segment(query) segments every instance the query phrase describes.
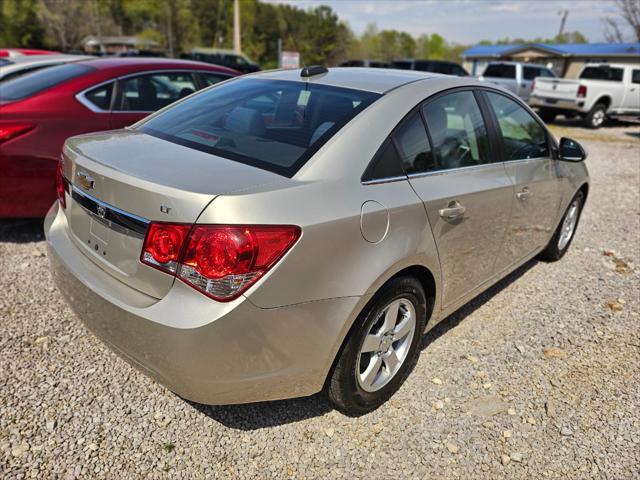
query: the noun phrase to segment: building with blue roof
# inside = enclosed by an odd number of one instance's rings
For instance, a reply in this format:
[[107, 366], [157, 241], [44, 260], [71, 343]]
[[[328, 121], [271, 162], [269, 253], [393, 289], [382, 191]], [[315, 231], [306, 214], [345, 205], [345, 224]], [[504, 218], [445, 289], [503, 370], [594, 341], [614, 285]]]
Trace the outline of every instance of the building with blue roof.
[[558, 76], [568, 78], [577, 78], [585, 63], [597, 63], [640, 64], [640, 42], [633, 43], [599, 43], [577, 44], [545, 44], [539, 43], [517, 44], [487, 45], [477, 45], [470, 48], [463, 53], [463, 67], [473, 75], [481, 75], [489, 62], [496, 61], [515, 61], [542, 64], [552, 69]]

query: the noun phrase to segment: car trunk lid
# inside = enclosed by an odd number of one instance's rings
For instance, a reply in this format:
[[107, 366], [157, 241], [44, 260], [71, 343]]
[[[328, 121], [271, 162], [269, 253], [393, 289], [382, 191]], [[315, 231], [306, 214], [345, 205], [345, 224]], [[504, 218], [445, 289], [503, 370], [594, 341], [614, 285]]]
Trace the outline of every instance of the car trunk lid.
[[535, 80], [535, 85], [533, 94], [539, 97], [545, 98], [556, 99], [574, 100], [577, 96], [577, 92], [580, 82], [576, 80], [564, 79], [554, 79], [537, 77]]
[[69, 139], [65, 145], [63, 156], [63, 173], [69, 182], [66, 213], [72, 238], [81, 251], [105, 271], [131, 287], [157, 298], [162, 298], [172, 286], [174, 278], [139, 261], [146, 231], [149, 221], [194, 224], [202, 211], [217, 195], [237, 191], [257, 185], [285, 181], [284, 177], [263, 170], [165, 141], [139, 132], [126, 130], [86, 135]]

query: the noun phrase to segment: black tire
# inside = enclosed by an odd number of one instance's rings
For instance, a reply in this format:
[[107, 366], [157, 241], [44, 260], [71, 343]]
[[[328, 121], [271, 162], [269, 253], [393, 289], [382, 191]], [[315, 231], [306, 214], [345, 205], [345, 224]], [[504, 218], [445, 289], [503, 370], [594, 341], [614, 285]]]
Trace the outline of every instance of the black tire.
[[[432, 299], [427, 298], [420, 282], [415, 277], [403, 276], [392, 279], [379, 290], [357, 318], [340, 352], [328, 379], [326, 391], [330, 400], [337, 409], [350, 416], [358, 416], [373, 411], [389, 399], [402, 384], [415, 365], [419, 353], [418, 349], [427, 319], [427, 313], [431, 311]], [[398, 371], [382, 388], [373, 392], [365, 391], [356, 379], [360, 351], [365, 338], [374, 324], [391, 302], [400, 298], [409, 300], [414, 308], [416, 315], [415, 330], [406, 356]]]
[[596, 129], [603, 126], [606, 121], [606, 112], [607, 108], [605, 104], [599, 103], [595, 104], [584, 118], [584, 123], [587, 128]]
[[[572, 199], [555, 232], [545, 249], [539, 254], [539, 258], [545, 261], [550, 262], [556, 261], [562, 258], [569, 248], [575, 236], [578, 227], [581, 214], [584, 204], [584, 195], [582, 191], [579, 191]], [[571, 237], [568, 242], [563, 248], [559, 248], [559, 240], [562, 233], [564, 222], [575, 200], [578, 202], [578, 207], [576, 223]]]
[[551, 110], [545, 109], [541, 109], [538, 113], [539, 117], [546, 123], [550, 123], [554, 121], [557, 115], [557, 113]]

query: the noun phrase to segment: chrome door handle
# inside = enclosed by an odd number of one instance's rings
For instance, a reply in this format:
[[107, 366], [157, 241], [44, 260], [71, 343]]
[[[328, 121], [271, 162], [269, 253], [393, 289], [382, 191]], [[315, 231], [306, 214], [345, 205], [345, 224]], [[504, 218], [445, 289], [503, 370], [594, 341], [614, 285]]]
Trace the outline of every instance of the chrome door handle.
[[524, 201], [528, 199], [531, 195], [531, 192], [530, 192], [528, 187], [524, 187], [521, 192], [516, 193], [516, 197], [520, 200]]
[[454, 202], [450, 202], [448, 206], [439, 210], [439, 215], [443, 218], [448, 220], [452, 220], [462, 216], [465, 212], [466, 208], [456, 201], [452, 201]]

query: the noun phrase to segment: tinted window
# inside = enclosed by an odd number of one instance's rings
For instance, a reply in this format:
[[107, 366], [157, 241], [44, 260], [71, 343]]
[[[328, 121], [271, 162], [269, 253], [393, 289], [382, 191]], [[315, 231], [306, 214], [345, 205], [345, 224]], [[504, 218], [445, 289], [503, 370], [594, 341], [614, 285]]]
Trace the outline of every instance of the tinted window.
[[456, 64], [453, 68], [453, 74], [459, 76], [468, 76], [468, 73], [461, 67], [457, 65]]
[[176, 143], [276, 172], [290, 177], [332, 136], [358, 113], [380, 96], [374, 93], [313, 84], [305, 82], [260, 80], [244, 78], [229, 82], [201, 93], [177, 105], [158, 116], [150, 119], [141, 125], [140, 130]]
[[506, 151], [506, 160], [516, 160], [548, 156], [548, 145], [546, 133], [543, 127], [534, 119], [532, 115], [516, 102], [500, 94], [488, 92], [487, 96], [499, 123]]
[[488, 65], [483, 75], [487, 77], [503, 78], [507, 78], [516, 79], [516, 70], [515, 65], [500, 64]]
[[586, 67], [582, 72], [580, 76], [581, 79], [601, 80], [608, 81], [622, 81], [623, 73], [623, 69], [619, 68], [613, 68], [606, 66], [601, 66], [599, 67]]
[[640, 84], [640, 70], [633, 70], [632, 73], [632, 83], [639, 84]]
[[393, 68], [401, 69], [405, 69], [409, 70], [412, 69], [412, 62], [408, 61], [393, 61], [392, 64]]
[[39, 66], [34, 66], [9, 73], [0, 79], [0, 82], [6, 82], [30, 73], [34, 72], [43, 68], [50, 67], [52, 65], [37, 65]]
[[401, 161], [399, 157], [396, 149], [392, 141], [389, 138], [382, 146], [369, 166], [363, 176], [363, 181], [386, 179], [405, 175], [401, 165]]
[[543, 77], [554, 78], [555, 78], [555, 74], [550, 70], [543, 68], [540, 70], [539, 76]]
[[113, 88], [113, 83], [110, 83], [91, 90], [85, 94], [85, 98], [97, 107], [103, 110], [110, 110], [112, 92]]
[[524, 68], [523, 66], [523, 78], [526, 80], [532, 80], [536, 77], [541, 75], [540, 74], [541, 69], [536, 67], [529, 67], [525, 66]]
[[435, 168], [427, 135], [422, 119], [419, 114], [415, 114], [394, 134], [394, 138], [405, 172], [408, 174], [420, 173], [435, 170]]
[[136, 76], [128, 78], [122, 81], [122, 97], [120, 103], [119, 110], [130, 111], [154, 111], [164, 107], [177, 100], [185, 97], [196, 91], [196, 87], [189, 72], [168, 72], [166, 73]]
[[462, 91], [442, 96], [428, 103], [423, 109], [434, 151], [434, 169], [447, 169], [491, 163], [488, 133], [478, 105], [472, 92], [468, 91]]
[[210, 86], [230, 78], [230, 76], [222, 74], [204, 72], [200, 72], [201, 77], [208, 87]]
[[96, 69], [85, 65], [75, 64], [65, 64], [43, 69], [7, 82], [2, 84], [0, 91], [0, 97], [4, 100], [16, 100], [32, 96], [42, 91], [89, 72]]

